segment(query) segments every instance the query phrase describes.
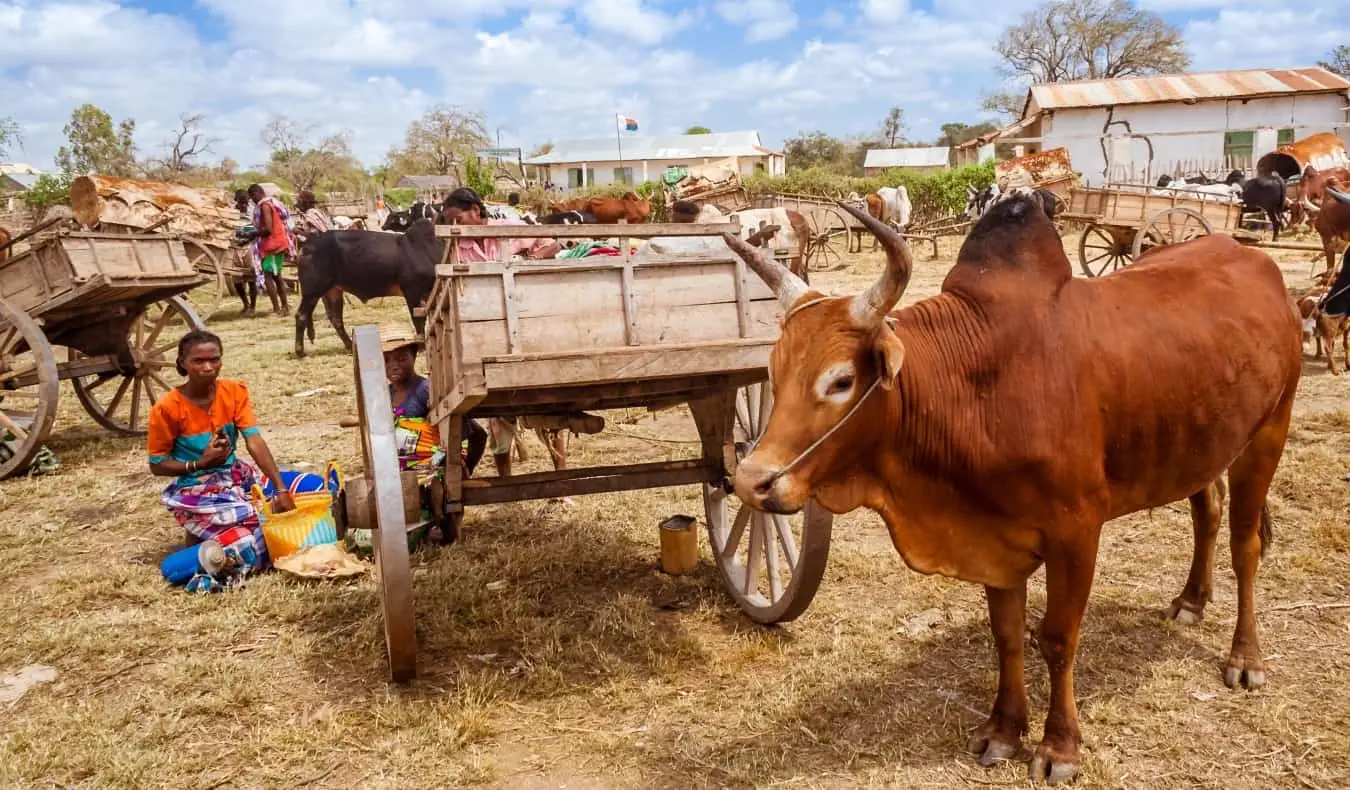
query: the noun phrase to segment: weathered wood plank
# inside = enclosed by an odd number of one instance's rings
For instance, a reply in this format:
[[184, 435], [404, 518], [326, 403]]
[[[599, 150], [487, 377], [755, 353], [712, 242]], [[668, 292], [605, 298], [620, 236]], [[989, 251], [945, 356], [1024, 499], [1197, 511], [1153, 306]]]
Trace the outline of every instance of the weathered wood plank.
[[755, 342], [713, 343], [638, 349], [620, 348], [594, 349], [588, 354], [537, 355], [533, 358], [499, 358], [483, 361], [484, 375], [488, 390], [544, 387], [667, 378], [683, 378], [696, 375], [766, 370], [773, 338]]
[[568, 496], [574, 496], [711, 482], [720, 479], [721, 468], [700, 459], [693, 460], [622, 466], [570, 469], [479, 481], [462, 489], [463, 504], [469, 506]]
[[618, 224], [550, 225], [435, 225], [436, 235], [441, 238], [483, 239], [488, 238], [590, 238], [623, 237], [642, 239], [664, 236], [719, 236], [723, 233], [739, 234], [739, 222], [719, 223], [664, 223]]

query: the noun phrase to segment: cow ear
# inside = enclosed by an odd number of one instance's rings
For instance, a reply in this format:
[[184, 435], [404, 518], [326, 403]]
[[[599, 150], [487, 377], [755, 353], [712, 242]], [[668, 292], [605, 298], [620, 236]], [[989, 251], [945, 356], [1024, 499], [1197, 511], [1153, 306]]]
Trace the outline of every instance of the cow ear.
[[905, 345], [884, 321], [877, 334], [874, 350], [876, 356], [878, 373], [881, 377], [881, 386], [887, 390], [892, 389], [895, 385], [905, 357]]

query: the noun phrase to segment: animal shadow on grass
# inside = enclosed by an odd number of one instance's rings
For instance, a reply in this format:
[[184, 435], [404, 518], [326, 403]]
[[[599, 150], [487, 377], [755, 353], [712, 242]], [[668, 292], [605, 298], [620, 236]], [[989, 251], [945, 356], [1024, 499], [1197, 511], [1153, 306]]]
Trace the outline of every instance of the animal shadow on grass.
[[[895, 633], [893, 659], [878, 659], [875, 651], [841, 656], [827, 666], [801, 672], [784, 670], [775, 690], [757, 695], [752, 689], [718, 707], [745, 706], [738, 718], [753, 717], [753, 721], [725, 728], [703, 728], [671, 739], [679, 745], [654, 756], [643, 772], [659, 787], [750, 787], [845, 769], [854, 774], [873, 769], [899, 769], [908, 766], [951, 766], [954, 760], [965, 763], [965, 771], [977, 780], [986, 773], [965, 750], [967, 734], [986, 719], [996, 690], [997, 658], [986, 618], [978, 616], [933, 632], [923, 640]], [[1085, 736], [1085, 759], [1090, 759], [1092, 743], [1113, 725], [1092, 723], [1088, 714], [1096, 701], [1117, 700], [1124, 706], [1146, 709], [1150, 665], [1186, 658], [1199, 659], [1207, 674], [1195, 678], [1196, 684], [1219, 684], [1219, 653], [1186, 632], [1164, 623], [1157, 610], [1095, 600], [1089, 608], [1076, 670], [1077, 698]], [[1048, 703], [1049, 683], [1035, 640], [1028, 634], [1025, 647], [1027, 684], [1031, 715], [1024, 745], [1030, 750], [1040, 741]], [[1039, 626], [1039, 612], [1028, 616], [1029, 632]], [[1010, 767], [1021, 781], [1026, 767], [1020, 763]]]
[[[526, 503], [501, 507], [485, 518], [470, 517], [459, 541], [449, 548], [425, 547], [413, 555], [413, 590], [418, 648], [418, 680], [401, 689], [413, 697], [438, 695], [447, 678], [463, 683], [490, 673], [504, 676], [513, 698], [538, 699], [604, 686], [618, 678], [651, 677], [692, 668], [710, 659], [683, 626], [681, 612], [704, 606], [723, 606], [715, 569], [705, 567], [698, 575], [677, 578], [664, 575], [655, 566], [656, 548], [604, 524], [553, 511], [534, 519], [538, 505]], [[308, 660], [316, 674], [329, 677], [337, 663], [354, 684], [367, 686], [389, 679], [379, 595], [373, 584], [361, 584], [337, 599], [319, 599], [298, 626], [318, 636]]]

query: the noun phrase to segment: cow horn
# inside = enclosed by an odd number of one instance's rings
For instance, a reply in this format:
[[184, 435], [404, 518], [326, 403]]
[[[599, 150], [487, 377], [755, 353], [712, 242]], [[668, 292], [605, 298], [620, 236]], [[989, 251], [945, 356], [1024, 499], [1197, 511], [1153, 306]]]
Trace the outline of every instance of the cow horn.
[[861, 326], [873, 326], [880, 323], [900, 299], [911, 277], [913, 261], [909, 248], [902, 235], [888, 225], [851, 205], [837, 201], [838, 205], [866, 227], [880, 242], [886, 251], [888, 264], [880, 279], [866, 291], [855, 297], [852, 307], [852, 316]]
[[1308, 196], [1304, 195], [1300, 195], [1300, 201], [1306, 211], [1315, 214], [1319, 212], [1320, 208], [1311, 202]]
[[768, 286], [786, 310], [791, 308], [808, 290], [807, 284], [779, 262], [764, 257], [758, 249], [751, 246], [738, 237], [727, 233], [722, 233], [723, 238], [727, 244]]

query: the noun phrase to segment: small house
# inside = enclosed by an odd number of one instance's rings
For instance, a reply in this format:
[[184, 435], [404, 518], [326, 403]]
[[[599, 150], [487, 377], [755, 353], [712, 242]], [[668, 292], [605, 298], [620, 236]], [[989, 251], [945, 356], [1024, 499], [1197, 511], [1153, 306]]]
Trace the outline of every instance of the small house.
[[914, 173], [930, 173], [949, 169], [951, 150], [947, 147], [912, 147], [887, 149], [882, 148], [866, 150], [863, 167], [864, 175], [869, 177], [878, 175], [886, 170], [896, 169]]
[[731, 160], [739, 175], [749, 176], [759, 173], [777, 177], [785, 172], [784, 153], [764, 147], [757, 131], [731, 132], [688, 135], [679, 134], [567, 140], [559, 141], [546, 153], [525, 160], [524, 165], [535, 167], [537, 180], [564, 191], [596, 185], [626, 184], [635, 185], [650, 181], [673, 181], [678, 176], [687, 174], [691, 167], [708, 164], [718, 160]]
[[1021, 118], [1000, 130], [993, 138], [970, 142], [983, 149], [995, 142], [1013, 144], [1017, 156], [1063, 146], [1086, 185], [1100, 185], [1107, 182], [1151, 183], [1160, 175], [1203, 173], [1218, 179], [1235, 169], [1250, 173], [1263, 156], [1297, 140], [1325, 131], [1350, 141], [1350, 81], [1320, 67], [1265, 69], [1173, 74], [1038, 84], [1029, 88]]

